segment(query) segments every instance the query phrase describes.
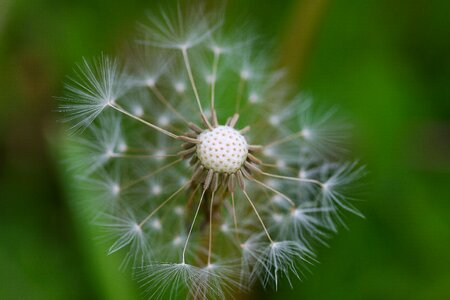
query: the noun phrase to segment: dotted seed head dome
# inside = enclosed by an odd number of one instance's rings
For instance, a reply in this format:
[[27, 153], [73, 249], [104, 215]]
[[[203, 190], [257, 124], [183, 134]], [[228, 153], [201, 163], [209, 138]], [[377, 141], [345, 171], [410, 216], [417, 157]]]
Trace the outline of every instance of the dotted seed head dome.
[[197, 146], [197, 155], [202, 165], [207, 169], [211, 169], [219, 173], [234, 173], [239, 170], [247, 158], [248, 150], [248, 145], [242, 134], [229, 126], [219, 126], [211, 130], [205, 131], [197, 137], [202, 143]]

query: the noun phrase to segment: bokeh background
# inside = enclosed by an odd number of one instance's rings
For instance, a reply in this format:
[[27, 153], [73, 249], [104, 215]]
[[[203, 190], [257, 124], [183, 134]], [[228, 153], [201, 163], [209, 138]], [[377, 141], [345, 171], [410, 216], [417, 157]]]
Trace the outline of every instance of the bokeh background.
[[[300, 88], [308, 90], [324, 105], [338, 105], [355, 126], [352, 150], [368, 167], [369, 173], [364, 200], [358, 205], [366, 216], [365, 221], [352, 216], [347, 219], [350, 230], [343, 230], [330, 243], [331, 247], [319, 249], [319, 263], [303, 282], [295, 282], [293, 289], [284, 284], [278, 293], [257, 292], [248, 299], [450, 299], [450, 1], [438, 0], [307, 0], [291, 1], [269, 0], [228, 0], [228, 17], [253, 21], [264, 35], [272, 38], [282, 54], [279, 64], [291, 66], [293, 80]], [[118, 258], [105, 256], [104, 245], [96, 244], [91, 226], [81, 218], [76, 203], [79, 195], [60, 166], [60, 129], [53, 96], [60, 95], [64, 77], [83, 56], [90, 57], [103, 53], [116, 54], [125, 43], [133, 39], [136, 23], [145, 19], [144, 11], [154, 9], [158, 1], [131, 0], [123, 1], [101, 0], [0, 0], [0, 299], [138, 299], [139, 292], [127, 273], [118, 271]]]

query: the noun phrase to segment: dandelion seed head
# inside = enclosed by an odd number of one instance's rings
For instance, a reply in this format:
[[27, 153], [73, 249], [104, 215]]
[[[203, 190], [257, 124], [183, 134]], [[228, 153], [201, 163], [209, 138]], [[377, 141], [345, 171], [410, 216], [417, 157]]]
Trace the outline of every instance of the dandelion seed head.
[[243, 164], [247, 158], [248, 150], [247, 140], [236, 130], [228, 126], [218, 126], [218, 127], [210, 131], [203, 132], [198, 138], [201, 143], [197, 147], [197, 154], [202, 165], [206, 168], [211, 169], [219, 173], [235, 173]]
[[131, 266], [149, 299], [175, 298], [182, 294], [193, 299], [224, 299], [240, 290], [251, 288], [256, 281], [276, 289], [281, 279], [291, 284], [291, 278], [301, 278], [315, 260], [313, 249], [323, 243], [344, 224], [342, 214], [346, 212], [363, 216], [353, 205], [354, 188], [365, 172], [358, 162], [343, 162], [348, 127], [341, 123], [334, 110], [317, 110], [310, 94], [296, 92], [289, 84], [285, 71], [277, 68], [266, 42], [263, 47], [255, 42], [255, 33], [247, 28], [229, 31], [222, 28], [223, 15], [205, 9], [201, 3], [182, 0], [174, 10], [155, 11], [140, 28], [142, 33], [135, 51], [124, 63], [126, 72], [118, 61], [105, 56], [91, 60], [83, 60], [68, 83], [60, 107], [75, 134], [66, 155], [82, 187], [88, 190], [95, 215], [108, 216], [106, 221], [98, 222], [111, 244], [107, 246], [107, 254], [124, 253], [124, 266]]

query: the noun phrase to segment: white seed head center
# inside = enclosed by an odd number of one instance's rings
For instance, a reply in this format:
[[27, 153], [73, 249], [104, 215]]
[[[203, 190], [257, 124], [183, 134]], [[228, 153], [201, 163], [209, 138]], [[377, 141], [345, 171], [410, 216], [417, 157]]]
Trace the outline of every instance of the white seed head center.
[[211, 130], [206, 130], [199, 135], [198, 138], [202, 143], [197, 145], [197, 155], [202, 165], [207, 169], [211, 169], [216, 172], [221, 173], [234, 173], [239, 170], [246, 160], [248, 153], [248, 145], [243, 135], [231, 127], [227, 126], [219, 126]]

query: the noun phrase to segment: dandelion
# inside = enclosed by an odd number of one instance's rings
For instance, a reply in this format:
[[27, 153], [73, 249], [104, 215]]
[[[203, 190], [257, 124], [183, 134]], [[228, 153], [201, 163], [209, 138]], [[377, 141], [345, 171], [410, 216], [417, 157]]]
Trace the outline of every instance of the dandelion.
[[81, 180], [96, 196], [88, 201], [96, 204], [95, 222], [104, 229], [105, 236], [111, 243], [107, 253], [125, 252], [124, 266], [132, 266], [139, 280], [150, 299], [172, 298], [184, 293], [193, 299], [223, 299], [239, 290], [247, 290], [257, 281], [276, 288], [284, 277], [290, 284], [293, 277], [301, 278], [315, 260], [314, 248], [319, 244], [325, 244], [332, 232], [336, 232], [345, 212], [362, 215], [352, 204], [353, 188], [365, 171], [356, 163], [341, 160], [347, 127], [339, 123], [334, 110], [320, 111], [314, 109], [310, 95], [295, 93], [286, 83], [283, 71], [274, 67], [267, 48], [257, 47], [255, 39], [249, 35], [229, 33], [222, 27], [223, 17], [208, 12], [197, 4], [193, 7], [179, 7], [172, 13], [163, 11], [150, 17], [150, 25], [141, 26], [142, 37], [136, 47], [136, 53], [122, 66], [117, 60], [104, 56], [90, 62], [86, 60], [78, 67], [75, 78], [69, 80], [61, 106], [72, 131], [78, 132], [70, 146], [70, 164]]

